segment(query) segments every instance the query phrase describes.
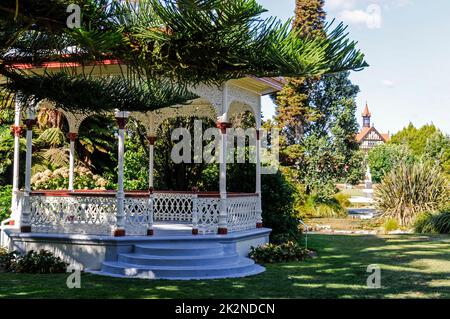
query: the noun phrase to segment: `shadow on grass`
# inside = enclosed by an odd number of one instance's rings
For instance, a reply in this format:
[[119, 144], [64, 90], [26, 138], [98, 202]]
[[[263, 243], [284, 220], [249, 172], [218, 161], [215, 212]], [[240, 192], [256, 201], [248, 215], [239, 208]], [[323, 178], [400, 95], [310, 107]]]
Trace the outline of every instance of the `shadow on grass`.
[[[425, 236], [368, 236], [346, 235], [309, 235], [309, 246], [318, 251], [319, 257], [302, 262], [266, 265], [267, 271], [259, 276], [237, 279], [201, 281], [175, 281], [127, 279], [121, 279], [83, 274], [81, 289], [67, 289], [66, 284], [67, 274], [54, 275], [0, 274], [0, 298], [170, 298], [450, 298], [450, 242], [432, 240]], [[367, 265], [378, 264], [381, 268], [381, 289], [367, 289]]]

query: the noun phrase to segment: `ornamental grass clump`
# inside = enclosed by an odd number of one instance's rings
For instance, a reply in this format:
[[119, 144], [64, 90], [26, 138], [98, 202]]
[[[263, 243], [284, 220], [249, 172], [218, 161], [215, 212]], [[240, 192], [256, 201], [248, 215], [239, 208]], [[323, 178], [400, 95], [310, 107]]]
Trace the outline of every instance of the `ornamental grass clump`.
[[450, 234], [450, 209], [444, 210], [439, 212], [433, 213], [424, 213], [420, 215], [416, 220], [414, 224], [414, 228], [416, 233], [433, 234]]
[[438, 166], [422, 163], [414, 163], [410, 164], [400, 164], [385, 176], [380, 186], [376, 189], [375, 194], [376, 209], [382, 213], [381, 217], [385, 219], [394, 219], [398, 221], [399, 225], [403, 227], [410, 226], [420, 213], [436, 211], [442, 208], [448, 203], [450, 196], [450, 187], [449, 182]]

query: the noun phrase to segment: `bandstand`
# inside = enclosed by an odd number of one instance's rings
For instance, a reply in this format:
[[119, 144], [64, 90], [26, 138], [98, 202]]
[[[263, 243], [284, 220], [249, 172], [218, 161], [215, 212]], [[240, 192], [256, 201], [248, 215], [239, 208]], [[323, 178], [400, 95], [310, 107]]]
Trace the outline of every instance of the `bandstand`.
[[[73, 113], [62, 110], [47, 101], [38, 102], [35, 110], [16, 103], [14, 132], [15, 136], [12, 217], [3, 224], [2, 243], [12, 249], [23, 251], [45, 249], [52, 251], [68, 262], [87, 271], [104, 275], [145, 278], [188, 279], [239, 277], [260, 273], [265, 269], [247, 258], [250, 247], [267, 243], [270, 230], [263, 227], [261, 204], [261, 96], [279, 91], [283, 84], [279, 79], [247, 77], [226, 82], [222, 87], [203, 85], [192, 86], [189, 90], [199, 97], [186, 105], [169, 107], [145, 113], [118, 110], [114, 115], [117, 121], [118, 155], [117, 189], [113, 191], [74, 190], [75, 145], [80, 125], [91, 116], [97, 115], [92, 113]], [[220, 169], [219, 192], [173, 192], [154, 189], [154, 159], [158, 128], [165, 120], [176, 117], [206, 117], [216, 122], [220, 133], [219, 154]], [[69, 125], [70, 152], [69, 169], [69, 188], [65, 190], [31, 190], [31, 180], [33, 128], [37, 111], [40, 106], [55, 108], [63, 113]], [[254, 193], [231, 193], [227, 191], [227, 130], [231, 127], [230, 120], [232, 114], [250, 110], [256, 119], [256, 176]], [[124, 190], [124, 157], [127, 120], [133, 117], [145, 127], [148, 141], [149, 163], [148, 191]], [[19, 139], [24, 129], [26, 133], [26, 155], [25, 172], [19, 171]], [[115, 73], [114, 62], [97, 67], [100, 72]], [[19, 174], [26, 176], [23, 189], [19, 188]], [[18, 67], [25, 69], [35, 68], [27, 65]]]

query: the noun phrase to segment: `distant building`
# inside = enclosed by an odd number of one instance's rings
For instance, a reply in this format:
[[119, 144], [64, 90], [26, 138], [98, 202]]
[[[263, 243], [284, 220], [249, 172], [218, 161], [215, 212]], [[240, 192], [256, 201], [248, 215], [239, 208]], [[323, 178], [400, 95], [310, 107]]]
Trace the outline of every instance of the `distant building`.
[[371, 122], [371, 114], [368, 107], [367, 102], [364, 111], [362, 114], [363, 121], [363, 125], [361, 131], [357, 134], [356, 139], [359, 144], [361, 149], [367, 152], [374, 147], [380, 144], [383, 144], [389, 141], [390, 137], [389, 133], [385, 134], [379, 133], [377, 129], [376, 129]]

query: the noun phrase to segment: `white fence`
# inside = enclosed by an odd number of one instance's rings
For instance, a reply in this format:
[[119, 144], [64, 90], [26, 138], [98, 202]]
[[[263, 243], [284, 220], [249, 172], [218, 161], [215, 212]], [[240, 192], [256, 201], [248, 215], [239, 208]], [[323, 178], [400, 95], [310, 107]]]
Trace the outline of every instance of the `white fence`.
[[[104, 192], [97, 193], [91, 192], [80, 193], [58, 192], [36, 192], [30, 197], [32, 232], [85, 234], [100, 235], [110, 235], [114, 229], [116, 220], [117, 200], [114, 193]], [[163, 192], [150, 195], [145, 193], [131, 193], [126, 195], [124, 202], [125, 230], [127, 235], [146, 235], [154, 222], [178, 222], [190, 224], [200, 233], [205, 234], [217, 233], [219, 221], [219, 216], [222, 205], [222, 201], [218, 195], [203, 195], [199, 193], [176, 193]], [[255, 228], [257, 216], [256, 208], [258, 199], [257, 195], [233, 195], [225, 200], [227, 215], [228, 231], [233, 232], [246, 230]]]

